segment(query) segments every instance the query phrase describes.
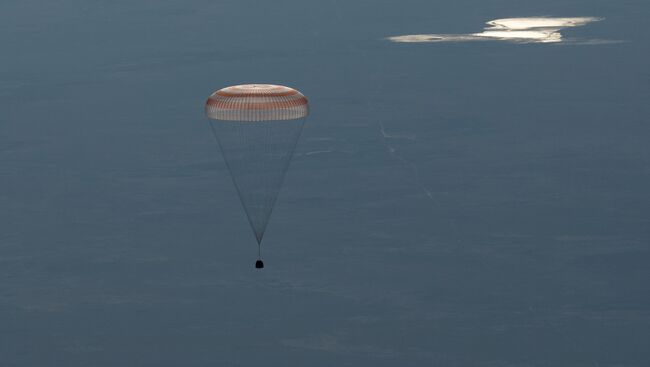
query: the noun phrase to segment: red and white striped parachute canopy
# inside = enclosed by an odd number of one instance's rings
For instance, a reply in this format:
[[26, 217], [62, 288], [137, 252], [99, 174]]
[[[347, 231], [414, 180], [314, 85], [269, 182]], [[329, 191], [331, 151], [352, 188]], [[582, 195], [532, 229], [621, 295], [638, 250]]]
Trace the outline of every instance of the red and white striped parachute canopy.
[[288, 120], [302, 118], [308, 116], [308, 100], [303, 94], [296, 90], [285, 86], [266, 84], [247, 84], [227, 87], [214, 92], [207, 100], [205, 110], [207, 117], [214, 120], [241, 121], [257, 121]]

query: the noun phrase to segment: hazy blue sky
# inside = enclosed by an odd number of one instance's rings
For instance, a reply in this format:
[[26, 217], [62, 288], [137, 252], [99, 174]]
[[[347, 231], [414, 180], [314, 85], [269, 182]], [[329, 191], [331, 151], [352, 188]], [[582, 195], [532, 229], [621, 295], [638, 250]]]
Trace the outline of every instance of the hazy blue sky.
[[[650, 362], [650, 147], [649, 2], [640, 0], [456, 1], [206, 1], [2, 0], [0, 8], [0, 367], [226, 366], [571, 366], [647, 366]], [[204, 99], [217, 88], [249, 82], [286, 84], [309, 96], [312, 110], [263, 243], [267, 269], [255, 271], [256, 244], [203, 112]], [[592, 16], [606, 19], [562, 32], [567, 38], [620, 40], [613, 44], [391, 43], [385, 37], [414, 34], [463, 34], [481, 31], [488, 20], [524, 16]]]

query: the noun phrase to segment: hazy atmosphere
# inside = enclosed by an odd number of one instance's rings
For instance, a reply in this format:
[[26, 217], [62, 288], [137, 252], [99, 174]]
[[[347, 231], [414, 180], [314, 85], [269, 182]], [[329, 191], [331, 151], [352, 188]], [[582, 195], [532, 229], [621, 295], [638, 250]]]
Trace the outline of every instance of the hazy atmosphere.
[[[325, 1], [1, 0], [0, 11], [0, 367], [71, 367], [338, 366], [641, 367], [650, 365], [650, 70], [650, 4], [646, 1], [581, 0]], [[297, 88], [309, 98], [310, 111], [262, 243], [265, 269], [253, 269], [258, 247], [204, 112], [205, 99], [218, 88], [245, 83], [273, 83]]]

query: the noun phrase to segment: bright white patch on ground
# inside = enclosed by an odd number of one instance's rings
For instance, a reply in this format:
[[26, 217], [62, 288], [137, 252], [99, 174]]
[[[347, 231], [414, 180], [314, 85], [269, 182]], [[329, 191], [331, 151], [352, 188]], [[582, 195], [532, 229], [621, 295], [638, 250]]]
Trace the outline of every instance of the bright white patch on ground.
[[482, 32], [478, 33], [464, 34], [424, 34], [408, 35], [388, 37], [388, 41], [403, 43], [457, 42], [478, 41], [501, 41], [521, 43], [558, 43], [565, 42], [561, 31], [567, 28], [583, 26], [604, 19], [593, 17], [566, 17], [562, 18], [540, 17], [529, 17], [527, 18], [509, 18], [492, 20], [487, 22], [487, 25]]

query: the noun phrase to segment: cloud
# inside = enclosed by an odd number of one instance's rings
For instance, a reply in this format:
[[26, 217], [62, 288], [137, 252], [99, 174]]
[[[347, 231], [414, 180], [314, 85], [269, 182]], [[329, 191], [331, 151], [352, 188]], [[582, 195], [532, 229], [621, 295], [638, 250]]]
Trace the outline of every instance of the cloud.
[[[517, 43], [567, 43], [561, 32], [567, 28], [584, 26], [591, 23], [603, 20], [603, 18], [591, 17], [525, 17], [523, 18], [507, 18], [488, 21], [483, 31], [479, 33], [461, 34], [422, 34], [395, 36], [386, 38], [391, 42], [406, 43], [462, 42], [477, 41], [501, 41]], [[602, 40], [587, 40], [581, 41], [571, 40], [575, 44], [598, 44], [611, 43], [614, 41]]]

